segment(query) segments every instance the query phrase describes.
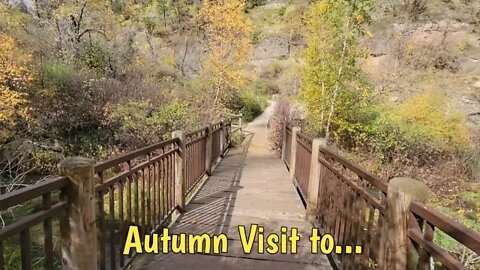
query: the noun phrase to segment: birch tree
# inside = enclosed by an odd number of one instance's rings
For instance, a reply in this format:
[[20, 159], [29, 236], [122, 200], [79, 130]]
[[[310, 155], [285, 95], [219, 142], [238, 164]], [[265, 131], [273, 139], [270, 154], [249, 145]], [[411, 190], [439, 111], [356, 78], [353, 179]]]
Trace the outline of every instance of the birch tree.
[[210, 88], [209, 94], [209, 98], [212, 98], [210, 117], [213, 117], [221, 108], [223, 99], [228, 95], [228, 92], [239, 88], [245, 83], [244, 67], [250, 57], [252, 48], [251, 42], [252, 28], [252, 22], [245, 16], [244, 9], [245, 1], [237, 0], [208, 0], [204, 1], [199, 15], [208, 50], [208, 53], [203, 64], [203, 72]]
[[323, 135], [328, 139], [332, 136], [332, 132], [336, 133], [334, 137], [340, 137], [342, 132], [355, 128], [352, 118], [358, 108], [365, 105], [368, 95], [368, 88], [355, 64], [356, 59], [360, 56], [361, 52], [356, 45], [356, 39], [362, 32], [361, 25], [366, 20], [369, 1], [347, 1], [321, 0], [312, 5], [306, 15], [307, 37], [307, 48], [305, 52], [306, 65], [303, 71], [301, 98], [305, 105], [310, 126], [314, 131]]

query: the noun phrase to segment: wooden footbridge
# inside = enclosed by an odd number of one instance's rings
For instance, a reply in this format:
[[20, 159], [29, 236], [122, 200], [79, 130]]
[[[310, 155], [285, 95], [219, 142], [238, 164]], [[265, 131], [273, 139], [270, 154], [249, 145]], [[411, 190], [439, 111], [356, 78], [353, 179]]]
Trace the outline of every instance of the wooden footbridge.
[[[480, 235], [426, 205], [428, 190], [420, 182], [406, 178], [395, 178], [387, 183], [327, 148], [325, 140], [308, 138], [296, 127], [284, 125], [281, 159], [267, 147], [267, 123], [272, 113], [272, 105], [243, 131], [237, 116], [189, 133], [175, 131], [171, 139], [99, 163], [83, 158], [69, 158], [58, 164], [60, 176], [0, 196], [0, 214], [26, 208], [22, 216], [7, 220], [0, 232], [0, 269], [270, 269], [479, 269]], [[217, 253], [204, 251], [191, 253], [174, 244], [157, 254], [143, 252], [159, 243], [153, 235], [166, 236], [166, 227], [170, 235], [191, 235], [226, 236], [229, 251]], [[125, 254], [125, 244], [132, 241], [131, 226], [137, 226], [142, 242], [140, 251], [133, 247]], [[246, 137], [242, 145], [231, 148], [231, 137], [237, 132], [243, 132]], [[437, 237], [447, 238], [456, 243], [456, 249], [442, 247]], [[315, 231], [319, 231], [316, 253], [311, 238]], [[244, 236], [255, 230], [251, 243], [246, 243]], [[252, 250], [246, 252], [245, 246], [251, 246]]]

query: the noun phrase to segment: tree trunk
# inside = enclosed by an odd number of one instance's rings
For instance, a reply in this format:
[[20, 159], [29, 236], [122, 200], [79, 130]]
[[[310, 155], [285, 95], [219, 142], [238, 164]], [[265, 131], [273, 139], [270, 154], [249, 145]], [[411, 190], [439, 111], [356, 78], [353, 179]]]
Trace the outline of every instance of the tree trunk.
[[348, 31], [350, 23], [350, 18], [349, 18], [346, 25], [345, 34], [343, 44], [340, 66], [339, 67], [337, 79], [335, 85], [334, 93], [329, 113], [327, 122], [326, 131], [326, 138], [328, 142], [330, 135], [330, 130], [332, 118], [334, 111], [335, 111], [336, 101], [338, 97], [339, 87], [340, 82], [343, 71], [344, 62], [347, 46], [347, 39]]

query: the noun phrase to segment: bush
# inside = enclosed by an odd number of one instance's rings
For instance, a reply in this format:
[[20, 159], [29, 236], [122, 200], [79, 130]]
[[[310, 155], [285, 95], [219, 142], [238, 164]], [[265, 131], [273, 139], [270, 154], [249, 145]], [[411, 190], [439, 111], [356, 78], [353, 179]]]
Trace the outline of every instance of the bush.
[[465, 164], [465, 171], [468, 176], [473, 180], [477, 182], [480, 182], [480, 150], [478, 149], [468, 149], [464, 154], [463, 162], [461, 163]]
[[280, 152], [282, 147], [283, 135], [282, 130], [283, 132], [283, 124], [285, 120], [290, 120], [288, 119], [290, 112], [290, 104], [284, 99], [278, 99], [276, 102], [272, 116], [272, 117], [269, 121], [270, 127], [269, 140], [271, 144], [271, 148]]
[[254, 91], [252, 90], [245, 90], [240, 93], [240, 97], [243, 107], [240, 111], [243, 115], [244, 120], [248, 122], [253, 120], [253, 119], [261, 114], [266, 104], [266, 98], [260, 95]]
[[170, 132], [177, 130], [191, 130], [195, 122], [196, 124], [195, 114], [186, 102], [176, 100], [158, 107], [154, 107], [149, 101], [131, 101], [124, 104], [120, 105], [114, 110], [110, 116], [111, 125], [115, 126], [116, 132], [116, 137], [119, 141], [121, 145], [131, 148], [136, 148], [164, 140], [170, 138]]
[[410, 161], [417, 161], [421, 163], [432, 163], [440, 158], [449, 154], [459, 154], [470, 148], [472, 143], [465, 120], [462, 116], [452, 111], [444, 96], [431, 92], [427, 92], [415, 96], [394, 110], [386, 112], [379, 108], [374, 109], [372, 115], [368, 123], [364, 124], [357, 140], [381, 155], [381, 159], [388, 162], [395, 160]]
[[427, 1], [425, 0], [407, 0], [403, 2], [403, 8], [406, 13], [410, 18], [414, 20], [418, 20], [419, 16], [425, 12], [427, 8]]
[[107, 49], [98, 43], [92, 42], [90, 43], [84, 44], [82, 48], [82, 52], [80, 57], [82, 62], [89, 68], [101, 74], [105, 73], [108, 68], [108, 53]]
[[446, 49], [445, 40], [438, 44], [416, 44], [413, 42], [400, 38], [395, 41], [395, 48], [394, 52], [401, 63], [414, 69], [421, 70], [429, 69], [442, 70], [447, 70], [451, 72], [457, 72], [459, 68], [458, 56], [450, 51]]
[[440, 94], [432, 92], [424, 92], [413, 97], [402, 105], [399, 108], [393, 115], [393, 117], [403, 120], [410, 124], [417, 130], [427, 138], [436, 143], [443, 146], [447, 149], [459, 148], [471, 144], [471, 139], [466, 124], [466, 119], [460, 114], [453, 111], [451, 105], [447, 102], [446, 97]]
[[249, 122], [262, 113], [268, 102], [268, 91], [267, 86], [260, 82], [253, 82], [242, 89], [232, 92], [225, 101], [224, 104], [227, 109], [228, 110], [234, 113], [242, 113], [245, 121]]
[[258, 6], [260, 6], [264, 5], [266, 1], [264, 0], [246, 0], [245, 3], [245, 12], [247, 12], [247, 13], [254, 8]]
[[244, 133], [240, 132], [236, 132], [232, 134], [231, 141], [231, 145], [232, 147], [236, 147], [237, 145], [241, 145], [243, 141], [244, 141], [246, 137]]

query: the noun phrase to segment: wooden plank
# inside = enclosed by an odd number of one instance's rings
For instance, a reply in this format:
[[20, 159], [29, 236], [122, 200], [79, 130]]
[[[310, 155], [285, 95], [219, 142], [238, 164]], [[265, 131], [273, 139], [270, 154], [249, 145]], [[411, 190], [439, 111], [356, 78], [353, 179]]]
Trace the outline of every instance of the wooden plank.
[[436, 245], [430, 242], [425, 241], [422, 237], [417, 231], [413, 230], [408, 230], [408, 237], [417, 243], [437, 260], [442, 263], [443, 266], [450, 270], [466, 270], [466, 268], [451, 255], [447, 251], [440, 248]]
[[8, 225], [1, 230], [0, 231], [0, 241], [4, 241], [8, 238], [20, 233], [21, 232], [30, 228], [31, 227], [40, 223], [46, 219], [58, 216], [63, 212], [65, 212], [68, 208], [68, 202], [60, 202], [53, 205], [49, 210], [42, 210], [30, 215], [23, 217], [19, 219], [14, 223]]
[[5, 270], [5, 263], [4, 254], [3, 241], [0, 241], [0, 270]]
[[0, 211], [5, 210], [13, 206], [24, 203], [28, 201], [43, 195], [44, 194], [49, 193], [53, 191], [57, 191], [68, 186], [69, 183], [67, 178], [63, 177], [57, 177], [52, 179], [46, 180], [39, 183], [4, 194], [0, 195]]
[[[44, 254], [45, 258], [44, 265], [45, 269], [49, 270], [53, 270], [54, 257], [52, 227], [52, 219], [48, 218], [43, 221], [44, 243]], [[42, 201], [43, 209], [46, 210], [50, 209], [51, 205], [51, 198], [50, 193], [48, 193], [43, 195]]]
[[110, 268], [113, 270], [117, 269], [116, 268], [116, 244], [115, 225], [116, 227], [115, 220], [115, 188], [112, 186], [109, 191], [109, 232], [110, 240], [109, 238], [110, 254]]
[[102, 162], [97, 163], [94, 168], [96, 174], [97, 173], [104, 171], [117, 165], [131, 160], [140, 156], [145, 155], [149, 153], [162, 148], [171, 144], [177, 143], [178, 139], [174, 138], [168, 140], [138, 149], [107, 160]]
[[424, 204], [416, 202], [412, 204], [411, 209], [413, 213], [421, 217], [462, 244], [478, 254], [480, 254], [480, 234], [455, 221], [451, 218], [442, 214], [437, 211], [430, 208]]
[[31, 262], [32, 258], [31, 255], [31, 251], [30, 234], [28, 228], [27, 229], [21, 232], [20, 235], [21, 262], [22, 270], [31, 270]]

